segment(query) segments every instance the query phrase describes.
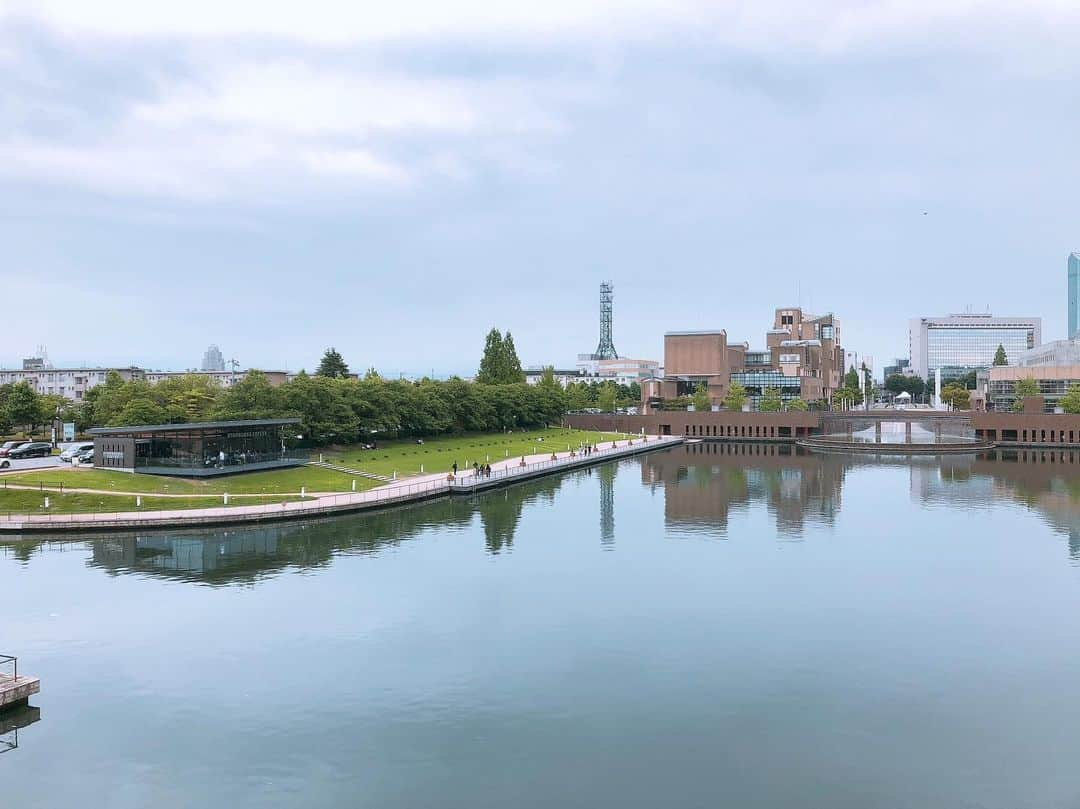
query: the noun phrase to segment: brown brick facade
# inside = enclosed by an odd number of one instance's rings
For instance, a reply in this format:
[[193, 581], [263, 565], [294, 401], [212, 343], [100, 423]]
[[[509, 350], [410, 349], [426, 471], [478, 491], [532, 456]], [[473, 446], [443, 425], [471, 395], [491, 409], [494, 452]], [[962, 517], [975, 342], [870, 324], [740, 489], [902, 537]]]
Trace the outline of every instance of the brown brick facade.
[[564, 423], [571, 428], [593, 430], [616, 430], [631, 433], [644, 432], [651, 435], [682, 435], [692, 438], [706, 438], [720, 440], [763, 440], [790, 441], [818, 432], [821, 422], [821, 414], [816, 412], [787, 412], [771, 413], [726, 411], [706, 412], [669, 411], [642, 415], [577, 414], [566, 416]]
[[986, 412], [972, 414], [972, 424], [978, 437], [1002, 444], [1080, 446], [1080, 415], [1075, 414], [1013, 413]]

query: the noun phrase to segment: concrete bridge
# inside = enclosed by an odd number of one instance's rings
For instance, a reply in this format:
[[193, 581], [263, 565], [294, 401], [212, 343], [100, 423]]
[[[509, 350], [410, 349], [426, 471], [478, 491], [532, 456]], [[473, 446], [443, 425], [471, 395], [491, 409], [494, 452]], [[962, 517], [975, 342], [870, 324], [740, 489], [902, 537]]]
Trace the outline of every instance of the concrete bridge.
[[[864, 411], [854, 411], [822, 413], [820, 431], [821, 436], [851, 436], [855, 433], [874, 430], [875, 443], [883, 443], [883, 433], [888, 444], [890, 434], [898, 433], [898, 430], [883, 430], [883, 425], [903, 425], [903, 443], [912, 444], [914, 431], [932, 433], [935, 443], [941, 444], [946, 437], [973, 438], [975, 433], [970, 412], [957, 412], [926, 410], [874, 410]], [[894, 435], [891, 442], [899, 444], [899, 435]]]

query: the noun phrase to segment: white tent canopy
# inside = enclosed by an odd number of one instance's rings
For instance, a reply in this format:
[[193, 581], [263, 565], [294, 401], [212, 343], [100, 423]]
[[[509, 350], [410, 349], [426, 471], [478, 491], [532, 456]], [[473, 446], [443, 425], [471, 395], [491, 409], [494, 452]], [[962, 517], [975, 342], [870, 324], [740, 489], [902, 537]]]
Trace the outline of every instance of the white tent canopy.
[[909, 402], [912, 398], [910, 393], [906, 391], [903, 391], [896, 395], [895, 400]]

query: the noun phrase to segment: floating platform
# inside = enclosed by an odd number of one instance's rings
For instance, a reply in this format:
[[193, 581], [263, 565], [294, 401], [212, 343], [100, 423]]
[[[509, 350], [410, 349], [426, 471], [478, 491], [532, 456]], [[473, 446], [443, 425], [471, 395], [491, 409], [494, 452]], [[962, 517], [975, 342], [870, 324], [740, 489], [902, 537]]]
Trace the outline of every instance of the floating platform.
[[996, 443], [984, 440], [924, 442], [881, 442], [857, 441], [828, 437], [809, 437], [795, 441], [797, 445], [806, 449], [817, 452], [857, 453], [879, 455], [931, 455], [954, 454], [974, 454], [992, 450]]

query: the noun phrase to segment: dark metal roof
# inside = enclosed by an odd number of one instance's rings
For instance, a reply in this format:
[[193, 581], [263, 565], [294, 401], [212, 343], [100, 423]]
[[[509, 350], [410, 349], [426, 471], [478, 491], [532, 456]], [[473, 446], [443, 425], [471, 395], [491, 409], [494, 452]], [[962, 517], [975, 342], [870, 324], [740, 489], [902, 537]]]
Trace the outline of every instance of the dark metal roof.
[[301, 420], [297, 418], [283, 418], [279, 419], [244, 420], [211, 422], [182, 423], [158, 425], [144, 425], [108, 428], [94, 428], [87, 431], [91, 435], [119, 435], [146, 432], [173, 432], [204, 429], [222, 429], [243, 428], [267, 426], [281, 426], [289, 424], [299, 424]]

